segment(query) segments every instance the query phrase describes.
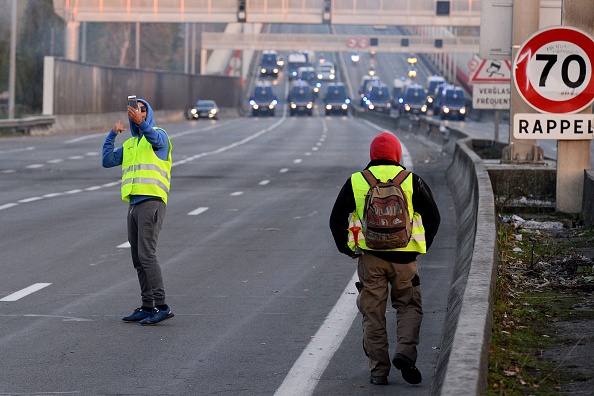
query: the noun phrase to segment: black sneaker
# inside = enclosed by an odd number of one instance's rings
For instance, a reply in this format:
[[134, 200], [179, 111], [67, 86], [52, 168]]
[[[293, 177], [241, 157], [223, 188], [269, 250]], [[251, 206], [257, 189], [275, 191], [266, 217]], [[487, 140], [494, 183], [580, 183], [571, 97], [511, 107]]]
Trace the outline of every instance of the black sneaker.
[[168, 305], [166, 310], [159, 310], [158, 308], [154, 307], [151, 315], [141, 320], [140, 323], [142, 325], [154, 325], [160, 322], [173, 317], [174, 315], [169, 306]]
[[386, 376], [370, 376], [370, 383], [376, 385], [388, 385], [388, 377]]
[[144, 319], [151, 315], [152, 311], [148, 311], [141, 309], [143, 308], [138, 308], [134, 310], [134, 312], [130, 315], [126, 316], [122, 318], [123, 321], [128, 322], [139, 322]]
[[411, 384], [419, 384], [422, 380], [422, 376], [420, 372], [417, 368], [412, 360], [402, 354], [398, 353], [394, 358], [392, 362], [395, 367], [402, 372], [402, 376], [405, 381]]

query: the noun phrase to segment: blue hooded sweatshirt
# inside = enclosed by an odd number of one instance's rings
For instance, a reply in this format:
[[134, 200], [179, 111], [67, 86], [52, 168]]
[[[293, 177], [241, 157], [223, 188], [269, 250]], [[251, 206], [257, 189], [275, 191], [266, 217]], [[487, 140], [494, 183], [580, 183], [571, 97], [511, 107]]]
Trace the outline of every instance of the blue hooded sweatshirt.
[[[138, 99], [138, 101], [144, 104], [147, 109], [146, 119], [138, 126], [129, 120], [130, 129], [132, 137], [144, 136], [148, 142], [152, 144], [155, 154], [162, 160], [167, 160], [169, 149], [168, 137], [165, 131], [153, 128], [155, 125], [153, 111], [151, 107], [147, 101], [143, 99]], [[107, 136], [103, 145], [102, 154], [102, 167], [109, 168], [121, 165], [123, 160], [123, 147], [121, 146], [114, 150], [115, 141], [118, 134], [112, 129]], [[135, 195], [130, 197], [130, 204], [135, 204], [146, 199], [155, 197]]]

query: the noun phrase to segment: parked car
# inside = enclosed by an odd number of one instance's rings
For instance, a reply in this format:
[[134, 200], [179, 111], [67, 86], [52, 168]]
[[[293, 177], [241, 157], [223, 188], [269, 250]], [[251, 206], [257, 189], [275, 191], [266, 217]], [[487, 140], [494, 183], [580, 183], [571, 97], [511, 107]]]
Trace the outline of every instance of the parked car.
[[206, 118], [211, 119], [218, 120], [219, 113], [219, 109], [214, 100], [198, 100], [194, 106], [190, 108], [186, 114], [186, 119], [195, 119]]
[[346, 87], [344, 83], [329, 83], [326, 88], [326, 93], [324, 99], [325, 111], [325, 115], [338, 114], [347, 115], [351, 101], [347, 94]]
[[313, 92], [311, 87], [306, 81], [298, 80], [291, 86], [288, 98], [290, 110], [290, 116], [294, 116], [296, 114], [306, 114], [311, 117], [313, 113], [313, 105], [314, 99]]
[[451, 85], [442, 90], [442, 98], [440, 110], [441, 119], [458, 119], [464, 121], [466, 114], [466, 102], [464, 92], [462, 88]]
[[425, 89], [423, 86], [416, 84], [406, 86], [403, 97], [401, 98], [400, 109], [401, 114], [415, 114], [417, 115], [426, 114], [427, 110], [426, 98]]
[[266, 82], [258, 82], [254, 89], [254, 93], [249, 102], [251, 106], [251, 112], [253, 116], [264, 115], [275, 116], [275, 111], [278, 100], [274, 92], [271, 84]]

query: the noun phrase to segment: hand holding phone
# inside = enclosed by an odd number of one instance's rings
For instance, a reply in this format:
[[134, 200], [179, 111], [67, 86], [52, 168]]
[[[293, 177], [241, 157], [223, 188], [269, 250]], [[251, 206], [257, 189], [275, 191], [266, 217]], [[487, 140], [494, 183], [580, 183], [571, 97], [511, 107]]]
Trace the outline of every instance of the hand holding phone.
[[130, 95], [132, 96], [128, 96], [128, 106], [130, 106], [134, 108], [136, 110], [138, 110], [138, 104], [137, 99], [135, 95]]

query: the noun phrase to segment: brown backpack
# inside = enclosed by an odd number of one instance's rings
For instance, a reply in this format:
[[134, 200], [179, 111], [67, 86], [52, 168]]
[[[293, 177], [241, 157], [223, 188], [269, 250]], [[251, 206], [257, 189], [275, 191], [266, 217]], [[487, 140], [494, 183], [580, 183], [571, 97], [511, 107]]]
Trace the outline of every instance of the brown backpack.
[[401, 188], [401, 184], [410, 172], [403, 170], [393, 179], [383, 182], [377, 179], [367, 168], [362, 173], [370, 187], [365, 197], [365, 203], [362, 222], [363, 233], [366, 246], [373, 249], [387, 249], [402, 248], [407, 246], [411, 237], [412, 223], [410, 218], [406, 196]]

